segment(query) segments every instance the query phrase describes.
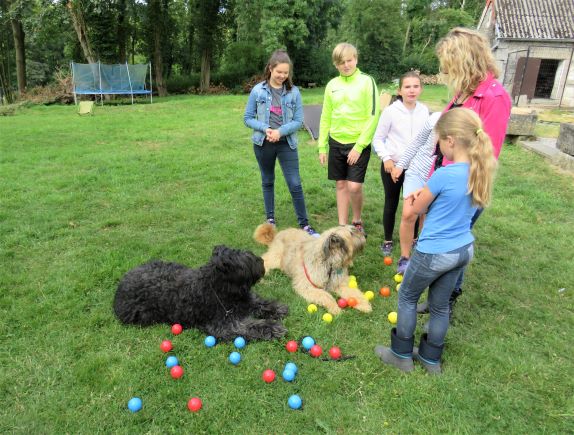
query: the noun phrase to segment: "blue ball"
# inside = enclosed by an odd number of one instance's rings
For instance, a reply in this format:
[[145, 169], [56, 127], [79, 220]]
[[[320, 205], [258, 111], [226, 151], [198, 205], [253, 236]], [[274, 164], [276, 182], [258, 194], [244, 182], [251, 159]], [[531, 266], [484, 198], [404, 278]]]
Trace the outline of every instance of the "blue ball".
[[293, 395], [289, 397], [288, 402], [289, 407], [296, 410], [296, 409], [300, 409], [302, 405], [302, 401], [300, 397], [297, 395]]
[[137, 412], [142, 409], [142, 401], [139, 397], [134, 397], [128, 401], [128, 409], [133, 413]]
[[296, 365], [292, 362], [288, 362], [285, 366], [285, 370], [289, 370], [293, 371], [296, 375], [298, 373], [298, 369]]
[[234, 344], [236, 348], [241, 349], [245, 347], [246, 343], [245, 339], [242, 337], [238, 337], [234, 340]]
[[284, 380], [289, 382], [293, 381], [295, 377], [295, 373], [294, 371], [289, 369], [285, 369], [282, 374], [282, 376]]
[[211, 336], [207, 336], [205, 339], [204, 344], [208, 347], [212, 347], [216, 344], [216, 340], [215, 337]]
[[302, 340], [302, 344], [303, 346], [306, 350], [310, 350], [311, 348], [315, 343], [314, 339], [312, 337], [308, 336]]
[[171, 368], [177, 365], [179, 365], [179, 362], [177, 358], [178, 357], [172, 356], [167, 357], [167, 358], [165, 363], [168, 368]]
[[232, 352], [229, 356], [229, 360], [232, 364], [237, 365], [241, 360], [241, 356], [239, 352]]

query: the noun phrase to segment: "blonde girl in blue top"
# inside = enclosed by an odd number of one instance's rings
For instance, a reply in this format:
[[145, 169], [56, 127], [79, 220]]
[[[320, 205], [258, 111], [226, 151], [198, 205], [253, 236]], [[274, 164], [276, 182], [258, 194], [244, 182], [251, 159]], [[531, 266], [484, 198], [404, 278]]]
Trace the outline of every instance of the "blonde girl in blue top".
[[299, 226], [311, 236], [318, 237], [319, 235], [308, 222], [303, 190], [299, 170], [299, 160], [297, 148], [298, 142], [297, 132], [301, 128], [303, 121], [303, 109], [301, 95], [297, 87], [292, 84], [292, 63], [287, 53], [282, 50], [276, 50], [271, 56], [265, 68], [264, 73], [265, 80], [259, 83], [252, 89], [245, 109], [244, 118], [245, 125], [253, 129], [252, 139], [254, 151], [260, 170], [265, 211], [268, 222], [275, 226], [274, 188], [276, 160], [279, 160], [283, 174], [291, 195]]
[[[495, 170], [497, 165], [489, 135], [483, 129], [483, 125], [478, 115], [470, 109], [456, 108], [443, 114], [435, 126], [442, 155], [455, 163], [438, 169], [431, 177], [425, 186], [405, 198], [419, 215], [426, 212], [426, 221], [404, 277], [399, 294], [397, 327], [391, 330], [391, 347], [377, 346], [374, 351], [384, 363], [398, 368], [403, 371], [414, 370], [413, 358], [421, 363], [429, 373], [436, 374], [441, 372], [440, 361], [449, 324], [449, 299], [454, 285], [460, 273], [473, 257], [473, 236], [471, 232], [470, 223], [477, 207], [486, 207], [490, 201]], [[416, 308], [420, 295], [428, 286], [430, 317], [428, 332], [422, 335], [418, 349], [413, 349], [417, 317]]]

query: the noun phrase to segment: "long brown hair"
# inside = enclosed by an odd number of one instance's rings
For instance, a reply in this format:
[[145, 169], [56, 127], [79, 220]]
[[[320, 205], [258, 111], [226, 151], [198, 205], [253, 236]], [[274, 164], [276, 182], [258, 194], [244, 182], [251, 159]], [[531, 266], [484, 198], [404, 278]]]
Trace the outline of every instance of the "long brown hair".
[[278, 64], [284, 64], [284, 63], [289, 65], [289, 74], [287, 79], [285, 82], [285, 86], [287, 90], [291, 90], [293, 86], [292, 76], [293, 72], [293, 66], [290, 58], [286, 51], [281, 49], [277, 49], [279, 50], [274, 51], [268, 61], [264, 71], [264, 77], [268, 84], [271, 76], [271, 70], [275, 68]]
[[494, 155], [490, 136], [484, 131], [482, 122], [475, 112], [466, 108], [456, 108], [450, 110], [442, 115], [435, 126], [439, 138], [444, 139], [448, 136], [452, 137], [456, 146], [464, 147], [469, 157], [470, 165], [468, 184], [468, 192], [472, 197], [473, 206], [485, 207], [490, 203], [497, 162]]

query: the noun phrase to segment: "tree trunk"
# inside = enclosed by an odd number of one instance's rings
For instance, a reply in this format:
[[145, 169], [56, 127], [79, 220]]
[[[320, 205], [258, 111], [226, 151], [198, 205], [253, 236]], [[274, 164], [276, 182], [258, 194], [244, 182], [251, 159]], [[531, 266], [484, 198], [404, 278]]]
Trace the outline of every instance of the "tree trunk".
[[409, 20], [406, 31], [403, 45], [402, 54], [404, 57], [406, 50], [406, 49], [408, 42], [410, 33], [411, 21], [412, 20]]
[[21, 96], [26, 92], [26, 72], [25, 49], [25, 35], [21, 21], [13, 17], [11, 20], [16, 58], [17, 79], [19, 95]]
[[73, 2], [72, 0], [68, 0], [67, 6], [69, 10], [73, 25], [79, 40], [84, 56], [89, 63], [95, 63], [96, 61], [88, 39], [87, 32], [87, 28], [85, 22], [83, 18], [83, 14], [79, 2]]
[[200, 92], [206, 92], [209, 90], [210, 82], [210, 76], [211, 54], [209, 48], [204, 48], [202, 54], [201, 63], [200, 86]]
[[154, 64], [155, 82], [158, 92], [158, 96], [166, 96], [167, 94], [163, 78], [163, 63], [161, 45], [161, 36], [159, 26], [155, 26], [153, 34], [154, 42], [154, 50], [153, 54]]
[[126, 6], [126, 0], [120, 0], [118, 4], [118, 26], [117, 33], [118, 51], [119, 63], [123, 63], [127, 62], [127, 37]]

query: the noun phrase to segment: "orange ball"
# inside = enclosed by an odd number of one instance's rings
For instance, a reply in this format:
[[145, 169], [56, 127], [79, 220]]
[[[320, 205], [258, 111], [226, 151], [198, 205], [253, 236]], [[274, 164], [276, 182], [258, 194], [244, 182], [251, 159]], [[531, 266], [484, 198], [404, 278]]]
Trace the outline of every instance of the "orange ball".
[[347, 299], [347, 302], [348, 306], [353, 307], [355, 307], [358, 303], [357, 299], [353, 297], [351, 297]]
[[387, 256], [385, 257], [384, 258], [384, 264], [388, 266], [392, 264], [393, 262], [393, 261], [392, 257]]
[[386, 286], [382, 287], [381, 287], [380, 291], [380, 295], [384, 297], [389, 297], [391, 293], [390, 288]]

